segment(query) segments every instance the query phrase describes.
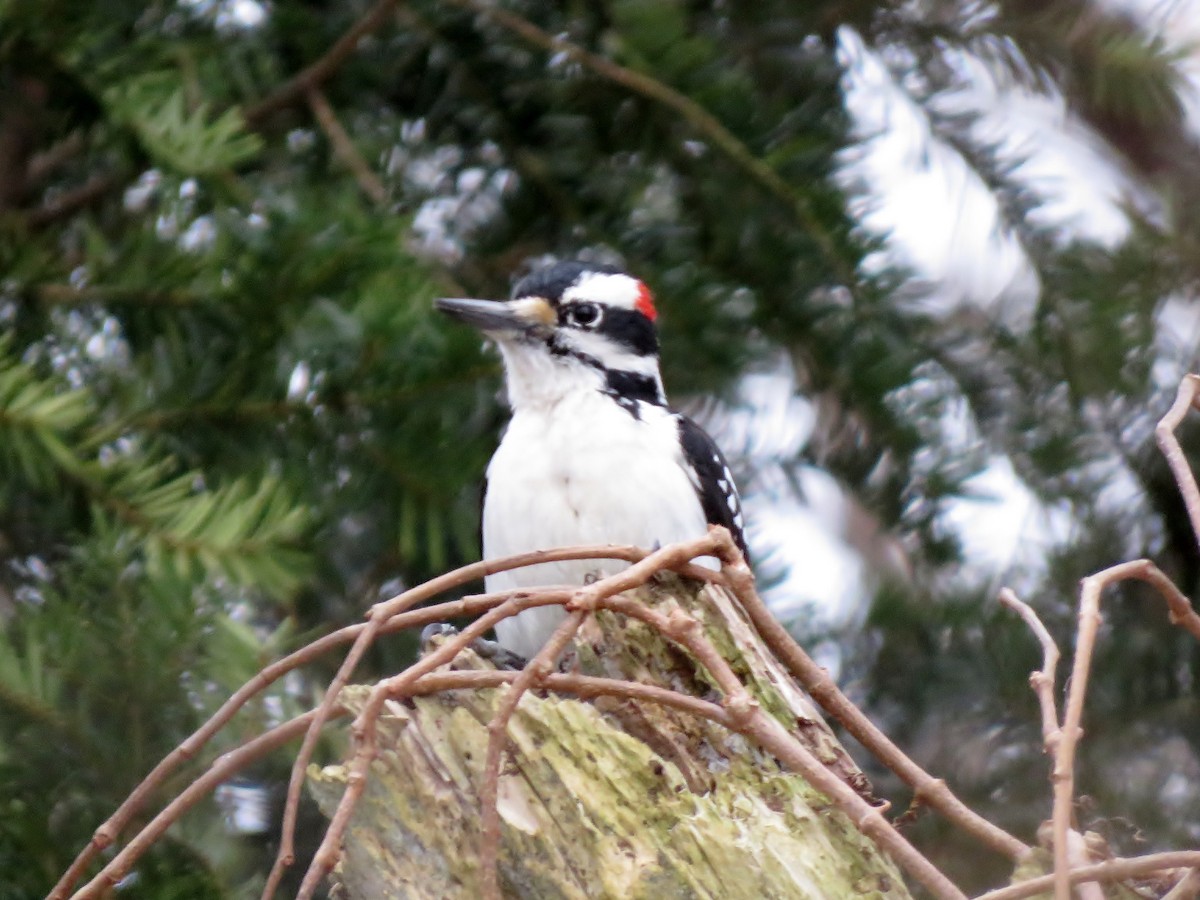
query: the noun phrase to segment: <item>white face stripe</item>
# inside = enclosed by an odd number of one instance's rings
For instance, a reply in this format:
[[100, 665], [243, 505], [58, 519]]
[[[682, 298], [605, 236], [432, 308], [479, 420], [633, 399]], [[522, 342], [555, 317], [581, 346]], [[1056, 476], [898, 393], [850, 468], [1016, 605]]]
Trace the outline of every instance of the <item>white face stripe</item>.
[[562, 339], [565, 344], [599, 361], [606, 369], [614, 371], [627, 371], [645, 375], [658, 376], [659, 367], [657, 358], [653, 356], [641, 356], [625, 349], [600, 333], [572, 330], [563, 335]]
[[613, 307], [631, 310], [635, 309], [641, 290], [641, 285], [638, 280], [630, 276], [622, 274], [586, 273], [578, 281], [563, 292], [561, 302], [565, 304], [575, 301], [589, 301]]

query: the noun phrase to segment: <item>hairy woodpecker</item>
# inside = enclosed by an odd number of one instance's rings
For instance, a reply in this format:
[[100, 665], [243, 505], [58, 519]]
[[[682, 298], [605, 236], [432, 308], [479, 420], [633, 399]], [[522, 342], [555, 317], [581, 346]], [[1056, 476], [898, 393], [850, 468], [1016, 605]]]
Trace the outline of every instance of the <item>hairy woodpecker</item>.
[[[628, 543], [648, 548], [704, 535], [709, 523], [726, 526], [744, 553], [746, 549], [740, 500], [730, 470], [713, 440], [694, 422], [667, 406], [659, 370], [656, 311], [650, 290], [641, 281], [611, 266], [560, 261], [519, 280], [509, 301], [443, 299], [436, 302], [439, 310], [480, 329], [496, 342], [503, 357], [512, 419], [488, 467], [483, 514], [483, 553], [489, 559], [559, 546]], [[488, 576], [487, 591], [546, 585], [574, 585], [617, 572], [627, 564], [592, 560], [549, 563]], [[527, 610], [497, 625], [499, 644], [528, 658], [536, 653], [565, 615], [560, 606]]]

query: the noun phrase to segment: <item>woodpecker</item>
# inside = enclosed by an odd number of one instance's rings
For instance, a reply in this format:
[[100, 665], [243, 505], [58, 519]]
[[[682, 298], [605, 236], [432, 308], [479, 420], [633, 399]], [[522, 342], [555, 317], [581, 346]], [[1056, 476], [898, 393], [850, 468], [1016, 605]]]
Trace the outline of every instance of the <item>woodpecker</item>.
[[[710, 523], [726, 526], [744, 554], [746, 550], [741, 503], [730, 469], [714, 441], [692, 420], [668, 407], [659, 370], [657, 313], [651, 292], [643, 282], [613, 266], [560, 261], [534, 272], [517, 282], [510, 300], [440, 299], [436, 308], [484, 332], [498, 347], [503, 359], [512, 418], [488, 467], [483, 512], [483, 551], [485, 560], [560, 546], [623, 543], [649, 548], [702, 536]], [[623, 569], [625, 562], [588, 560], [548, 563], [487, 576], [487, 591], [549, 585], [580, 585]], [[534, 656], [566, 614], [559, 606], [527, 610], [496, 625], [497, 639], [504, 648], [528, 658]], [[715, 559], [698, 561], [716, 567]]]

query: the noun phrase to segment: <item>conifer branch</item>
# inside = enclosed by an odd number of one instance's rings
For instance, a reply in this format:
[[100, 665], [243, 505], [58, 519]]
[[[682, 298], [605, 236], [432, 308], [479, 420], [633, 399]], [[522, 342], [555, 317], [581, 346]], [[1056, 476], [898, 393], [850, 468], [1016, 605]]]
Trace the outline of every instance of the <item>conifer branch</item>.
[[40, 304], [51, 307], [63, 306], [67, 307], [80, 306], [98, 303], [109, 304], [124, 304], [157, 307], [186, 308], [200, 305], [210, 298], [185, 290], [164, 290], [147, 287], [139, 287], [104, 285], [91, 285], [84, 287], [76, 287], [66, 284], [49, 283], [31, 286], [27, 292]]
[[267, 119], [277, 111], [300, 101], [312, 90], [328, 79], [357, 49], [361, 39], [383, 25], [397, 4], [398, 0], [378, 0], [368, 11], [347, 29], [321, 57], [303, 69], [265, 98], [242, 111], [245, 121], [254, 128], [261, 128]]
[[306, 92], [307, 102], [322, 130], [329, 140], [335, 155], [350, 172], [363, 193], [376, 205], [382, 205], [388, 196], [384, 184], [365, 161], [321, 90], [313, 85]]
[[24, 218], [31, 229], [38, 229], [46, 227], [100, 201], [113, 190], [125, 181], [124, 173], [115, 170], [93, 174], [82, 185], [54, 196], [42, 206], [29, 211]]
[[515, 13], [500, 6], [478, 0], [448, 0], [455, 5], [467, 8], [546, 51], [563, 55], [599, 76], [677, 113], [762, 188], [789, 207], [818, 248], [831, 270], [846, 288], [852, 290], [857, 283], [856, 273], [846, 262], [834, 239], [813, 211], [807, 198], [797, 191], [765, 161], [759, 158], [716, 117], [694, 100], [659, 80], [621, 65], [588, 50], [559, 35], [552, 35]]

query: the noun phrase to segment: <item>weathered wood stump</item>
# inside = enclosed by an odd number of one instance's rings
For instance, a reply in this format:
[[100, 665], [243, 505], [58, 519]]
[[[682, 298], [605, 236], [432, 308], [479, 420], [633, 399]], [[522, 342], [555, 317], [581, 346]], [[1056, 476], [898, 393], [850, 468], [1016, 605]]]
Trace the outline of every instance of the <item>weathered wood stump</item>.
[[[510, 742], [497, 797], [503, 833], [499, 869], [504, 894], [516, 898], [806, 898], [909, 897], [894, 864], [801, 776], [783, 771], [777, 761], [725, 727], [654, 703], [605, 697], [589, 701], [534, 693], [523, 696], [508, 730]], [[488, 722], [504, 687], [420, 697], [389, 706], [393, 714], [379, 722], [379, 755], [346, 835], [344, 856], [334, 874], [344, 897], [362, 899], [479, 897], [479, 791], [486, 755]], [[728, 592], [664, 575], [632, 596], [665, 612], [680, 606], [702, 619], [707, 634], [761, 704], [845, 781], [865, 796], [870, 787], [807, 698], [763, 645]], [[691, 658], [645, 626], [602, 611], [580, 633], [573, 664], [582, 673], [662, 685], [695, 696], [719, 699], [714, 686]], [[309, 769], [310, 789], [328, 815], [345, 786], [345, 766]], [[343, 705], [357, 712], [369, 689], [351, 686], [342, 694]], [[491, 665], [467, 651], [453, 668], [485, 668]]]

